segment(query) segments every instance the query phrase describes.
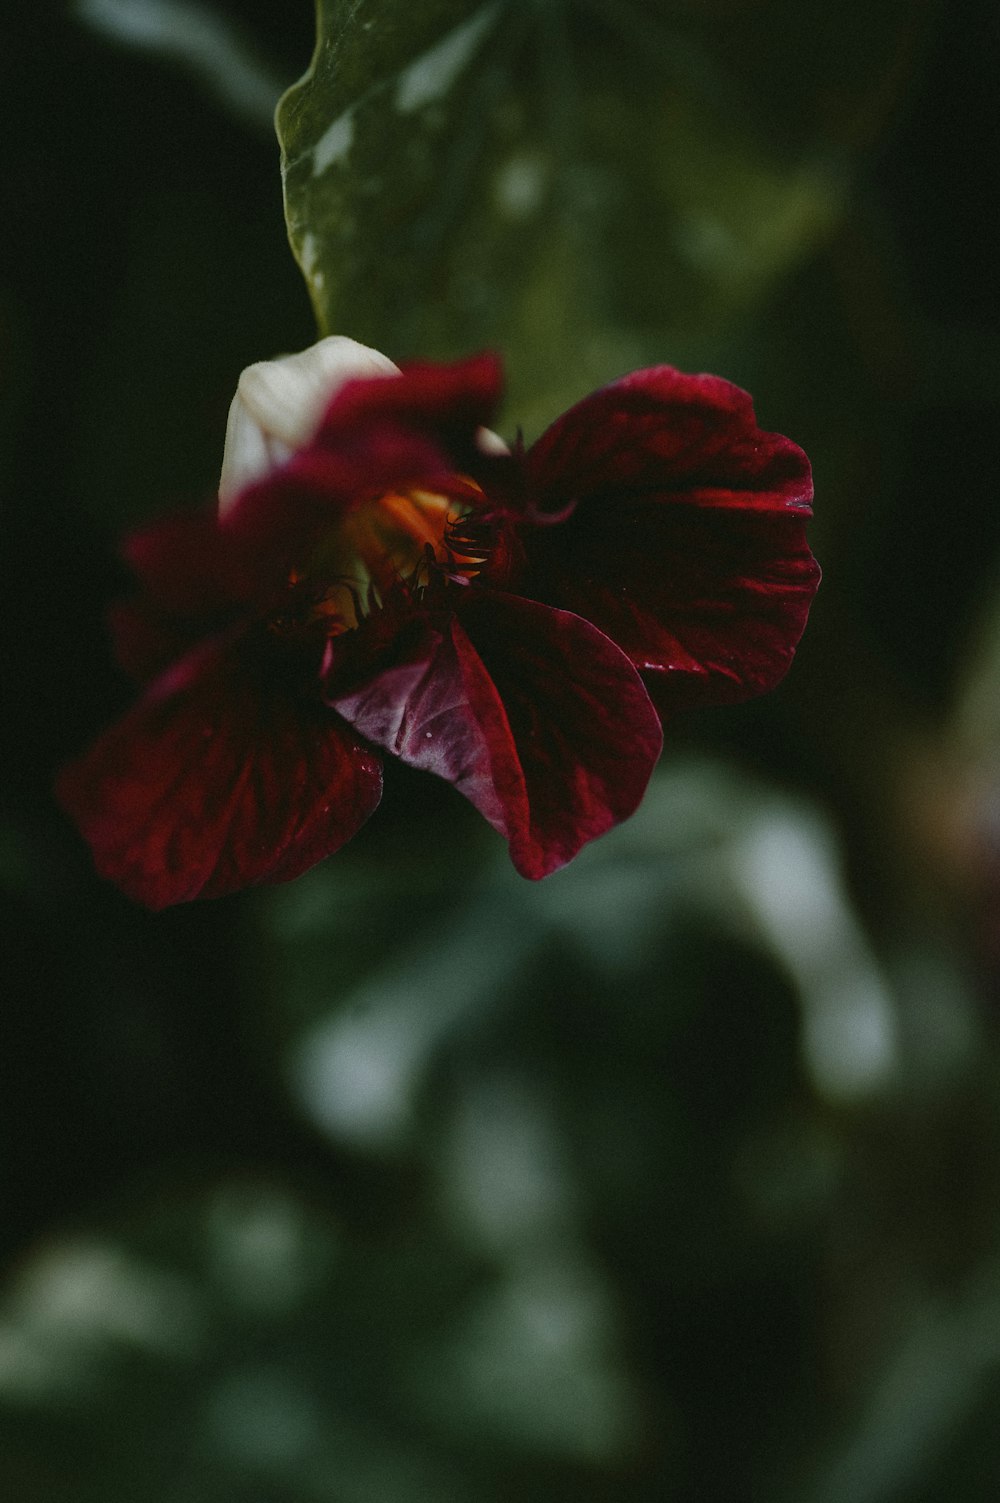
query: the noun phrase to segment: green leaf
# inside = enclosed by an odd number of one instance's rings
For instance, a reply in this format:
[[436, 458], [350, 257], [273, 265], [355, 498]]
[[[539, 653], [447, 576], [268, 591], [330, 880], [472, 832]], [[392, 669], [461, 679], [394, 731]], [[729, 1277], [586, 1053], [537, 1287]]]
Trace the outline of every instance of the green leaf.
[[[642, 363], [682, 359], [758, 299], [836, 225], [843, 197], [844, 163], [823, 148], [823, 135], [842, 128], [835, 120], [814, 121], [795, 151], [788, 148], [787, 123], [778, 104], [797, 65], [807, 84], [829, 61], [804, 45], [800, 58], [760, 56], [745, 77], [736, 58], [719, 65], [730, 24], [698, 7], [637, 0], [536, 0], [432, 0], [418, 6], [383, 0], [318, 0], [318, 43], [309, 73], [282, 100], [277, 115], [290, 239], [308, 284], [321, 331], [347, 333], [400, 358], [451, 357], [492, 346], [506, 357], [515, 414], [532, 432], [587, 388]], [[883, 25], [873, 52], [859, 45], [849, 55], [858, 66], [842, 89], [846, 115], [879, 83], [897, 41]], [[767, 29], [773, 1], [754, 7], [755, 25]]]

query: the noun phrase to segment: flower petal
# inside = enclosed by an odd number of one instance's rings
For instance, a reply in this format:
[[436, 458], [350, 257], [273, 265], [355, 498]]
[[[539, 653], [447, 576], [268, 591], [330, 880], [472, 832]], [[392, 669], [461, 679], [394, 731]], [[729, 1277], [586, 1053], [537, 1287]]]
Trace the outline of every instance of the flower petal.
[[108, 609], [106, 619], [116, 661], [128, 676], [140, 684], [148, 683], [193, 648], [203, 634], [193, 622], [169, 616], [155, 608], [145, 597], [113, 602]]
[[238, 564], [220, 531], [213, 511], [175, 513], [127, 535], [121, 546], [122, 556], [136, 576], [153, 605], [172, 616], [201, 617], [231, 608], [246, 597], [245, 583], [241, 577]]
[[412, 366], [393, 379], [351, 380], [335, 395], [311, 442], [295, 452], [281, 467], [228, 502], [219, 522], [222, 535], [253, 571], [253, 591], [259, 596], [280, 585], [348, 508], [384, 493], [416, 487], [450, 493], [457, 487], [469, 491], [468, 476], [511, 466], [510, 455], [486, 452], [481, 432], [494, 416], [502, 383], [499, 362], [487, 355], [449, 366]]
[[508, 841], [514, 866], [527, 878], [542, 878], [567, 862], [588, 842], [635, 812], [663, 744], [659, 721], [637, 672], [610, 640], [577, 616], [502, 594], [483, 594], [464, 607], [462, 619], [415, 627], [409, 641], [382, 670], [359, 686], [331, 694], [330, 701], [359, 733], [405, 761], [451, 781]]
[[489, 428], [496, 416], [503, 386], [502, 365], [497, 356], [483, 353], [451, 364], [414, 363], [404, 367], [399, 377], [392, 380], [354, 380], [343, 387], [329, 404], [316, 439], [325, 446], [338, 449], [360, 430], [385, 424], [431, 435], [461, 460], [467, 455], [473, 460], [479, 450], [477, 435], [481, 427]]
[[109, 626], [117, 660], [129, 675], [140, 682], [148, 682], [202, 640], [213, 637], [245, 611], [245, 604], [252, 592], [250, 575], [234, 552], [223, 543], [215, 515], [210, 512], [181, 512], [161, 519], [125, 536], [119, 551], [143, 588], [141, 595], [114, 603], [109, 610]]
[[790, 440], [758, 429], [749, 395], [717, 377], [684, 375], [666, 366], [632, 375], [582, 401], [557, 421], [526, 456], [530, 491], [542, 514], [570, 513], [564, 522], [525, 529], [528, 565], [518, 585], [526, 594], [584, 615], [621, 646], [637, 667], [656, 676], [653, 693], [665, 707], [740, 699], [775, 686], [790, 666], [820, 575], [804, 537], [812, 493], [809, 460]]
[[635, 372], [591, 394], [562, 415], [532, 447], [527, 457], [530, 477], [548, 510], [561, 511], [567, 504], [624, 493], [659, 493], [694, 505], [811, 514], [812, 487], [808, 461], [800, 449], [784, 437], [758, 429], [750, 394], [720, 377], [685, 374], [667, 365]]
[[382, 353], [342, 336], [328, 336], [302, 352], [254, 364], [243, 370], [230, 408], [219, 488], [220, 511], [224, 512], [241, 491], [285, 461], [294, 450], [308, 442], [332, 398], [348, 381], [399, 375], [398, 367]]
[[245, 642], [214, 642], [199, 648], [156, 681], [137, 704], [59, 777], [57, 795], [92, 847], [98, 871], [138, 901], [154, 909], [200, 897], [220, 896], [253, 884], [290, 880], [344, 844], [378, 805], [382, 774], [376, 757], [327, 711], [298, 701], [273, 671], [248, 655]]

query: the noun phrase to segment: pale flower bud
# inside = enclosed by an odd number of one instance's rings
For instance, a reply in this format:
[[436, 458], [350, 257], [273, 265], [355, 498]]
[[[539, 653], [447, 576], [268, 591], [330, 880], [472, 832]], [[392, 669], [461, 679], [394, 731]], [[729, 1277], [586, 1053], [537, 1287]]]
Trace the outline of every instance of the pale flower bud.
[[286, 461], [293, 452], [311, 439], [332, 397], [350, 380], [399, 375], [399, 369], [388, 357], [345, 336], [328, 336], [303, 352], [253, 364], [242, 372], [229, 412], [219, 490], [219, 514], [228, 510], [241, 491]]

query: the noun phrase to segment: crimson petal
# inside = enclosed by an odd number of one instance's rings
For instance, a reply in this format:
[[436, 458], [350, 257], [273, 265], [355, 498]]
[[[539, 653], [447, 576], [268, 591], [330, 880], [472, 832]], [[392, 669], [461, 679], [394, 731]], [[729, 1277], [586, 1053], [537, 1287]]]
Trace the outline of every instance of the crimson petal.
[[96, 868], [133, 898], [154, 909], [200, 897], [220, 896], [254, 884], [292, 879], [335, 850], [355, 833], [380, 801], [382, 772], [375, 756], [327, 712], [298, 702], [276, 676], [248, 657], [244, 643], [211, 642], [196, 650], [153, 684], [132, 710], [106, 732], [79, 761], [62, 770], [57, 795], [93, 848]]
[[393, 662], [359, 687], [331, 694], [330, 702], [362, 735], [409, 763], [451, 781], [508, 841], [513, 864], [522, 875], [537, 880], [568, 862], [583, 845], [632, 814], [642, 797], [663, 743], [659, 721], [637, 672], [610, 640], [577, 616], [504, 594], [482, 594], [440, 627], [425, 624]]
[[228, 509], [220, 522], [223, 535], [237, 545], [253, 573], [257, 592], [279, 582], [308, 552], [343, 511], [360, 501], [398, 488], [450, 489], [458, 476], [492, 467], [477, 446], [477, 430], [494, 419], [501, 388], [501, 366], [496, 358], [485, 354], [450, 366], [414, 365], [395, 377], [350, 381], [336, 393], [313, 439], [273, 473], [247, 488]]
[[485, 353], [449, 364], [412, 363], [396, 378], [352, 381], [341, 388], [328, 407], [316, 441], [338, 450], [357, 433], [384, 424], [388, 427], [434, 434], [452, 453], [474, 445], [476, 429], [493, 423], [503, 389], [502, 364], [496, 355]]
[[143, 588], [141, 596], [113, 603], [108, 614], [116, 659], [131, 677], [146, 683], [202, 640], [215, 635], [244, 609], [250, 593], [249, 580], [239, 558], [223, 543], [214, 511], [184, 512], [168, 516], [126, 535], [120, 551]]
[[724, 379], [709, 375], [687, 375], [667, 365], [633, 373], [587, 396], [555, 421], [532, 447], [527, 457], [530, 477], [549, 510], [560, 511], [568, 504], [625, 492], [681, 499], [692, 505], [811, 514], [812, 488], [808, 462], [801, 450], [784, 437], [758, 429], [750, 394]]
[[122, 544], [122, 555], [139, 580], [153, 605], [170, 616], [201, 617], [227, 610], [245, 599], [245, 582], [238, 576], [238, 563], [220, 532], [214, 511], [173, 514], [129, 534]]
[[126, 674], [140, 684], [146, 684], [187, 653], [205, 635], [197, 621], [172, 617], [157, 608], [145, 597], [113, 602], [107, 613], [107, 621], [116, 660]]
[[739, 699], [775, 686], [790, 665], [820, 576], [804, 537], [812, 492], [808, 459], [790, 440], [758, 429], [749, 395], [717, 377], [684, 375], [668, 367], [639, 372], [585, 399], [554, 423], [527, 455], [529, 487], [542, 513], [571, 512], [562, 524], [529, 528], [524, 536], [528, 565], [517, 587], [533, 597], [582, 614], [615, 640], [639, 668], [657, 676], [654, 693], [667, 706]]

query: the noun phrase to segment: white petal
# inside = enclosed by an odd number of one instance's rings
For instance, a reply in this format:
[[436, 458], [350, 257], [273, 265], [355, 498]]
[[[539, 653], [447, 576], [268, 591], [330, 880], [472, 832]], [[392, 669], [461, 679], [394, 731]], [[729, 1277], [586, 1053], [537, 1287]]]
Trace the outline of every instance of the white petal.
[[476, 431], [475, 440], [480, 452], [489, 456], [500, 456], [510, 454], [510, 449], [506, 442], [494, 431], [481, 425]]
[[271, 472], [312, 436], [330, 399], [350, 380], [399, 375], [398, 367], [382, 353], [343, 336], [329, 336], [303, 352], [251, 365], [243, 371], [230, 409], [219, 489], [220, 512], [224, 512], [247, 485]]

